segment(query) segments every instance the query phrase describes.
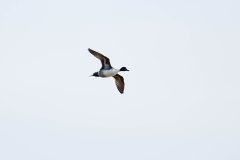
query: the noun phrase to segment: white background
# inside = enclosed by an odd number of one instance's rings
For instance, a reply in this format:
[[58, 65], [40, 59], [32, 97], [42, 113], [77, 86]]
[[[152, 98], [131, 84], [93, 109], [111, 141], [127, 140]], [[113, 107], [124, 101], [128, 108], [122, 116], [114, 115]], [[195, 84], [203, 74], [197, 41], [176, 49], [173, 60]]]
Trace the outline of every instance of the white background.
[[[87, 1], [75, 0], [62, 1], [56, 0], [43, 0], [39, 1], [25, 0], [0, 0], [0, 160], [137, 160], [240, 160], [240, 84], [239, 65], [240, 55], [240, 2], [236, 0], [206, 0], [196, 1], [184, 0], [180, 1], [176, 0], [165, 1], [155, 0], [123, 0], [119, 1], [107, 0], [91, 0]], [[125, 66], [131, 71], [122, 73], [126, 83], [125, 94], [121, 95], [117, 90], [113, 78], [103, 79], [88, 76], [100, 68], [100, 62], [87, 51], [88, 47], [94, 49], [109, 57], [113, 66], [117, 68]]]

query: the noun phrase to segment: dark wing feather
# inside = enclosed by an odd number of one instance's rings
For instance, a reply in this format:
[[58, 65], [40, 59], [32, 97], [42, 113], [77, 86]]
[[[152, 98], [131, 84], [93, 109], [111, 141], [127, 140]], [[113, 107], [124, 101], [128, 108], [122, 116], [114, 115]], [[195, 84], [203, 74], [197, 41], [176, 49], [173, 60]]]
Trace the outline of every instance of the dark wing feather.
[[115, 79], [115, 81], [117, 88], [121, 94], [124, 92], [124, 88], [125, 84], [124, 83], [124, 78], [120, 75], [118, 74], [112, 77], [116, 78]]
[[105, 56], [100, 53], [93, 50], [89, 48], [88, 51], [97, 58], [101, 61], [102, 65], [102, 69], [105, 68], [112, 68], [112, 66], [111, 66], [109, 58]]

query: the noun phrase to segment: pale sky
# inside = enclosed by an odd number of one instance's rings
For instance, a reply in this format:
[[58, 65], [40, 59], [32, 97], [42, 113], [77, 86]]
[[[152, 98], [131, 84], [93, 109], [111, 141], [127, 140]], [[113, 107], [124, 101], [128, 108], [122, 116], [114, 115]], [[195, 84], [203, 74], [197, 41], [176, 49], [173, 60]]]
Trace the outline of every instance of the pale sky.
[[[119, 1], [107, 0], [90, 0], [86, 1], [76, 0], [43, 0], [39, 1], [25, 0], [0, 0], [0, 160], [7, 160], [183, 160], [240, 160], [240, 72], [240, 0], [206, 0], [196, 1], [184, 0], [180, 1], [176, 0], [163, 1], [159, 0], [123, 0]], [[89, 76], [101, 67], [100, 62], [87, 51], [88, 47], [96, 50], [109, 57], [113, 66], [117, 68], [125, 66], [131, 71], [120, 74], [125, 78], [126, 85], [125, 92], [122, 96], [117, 90], [113, 78], [103, 79]]]

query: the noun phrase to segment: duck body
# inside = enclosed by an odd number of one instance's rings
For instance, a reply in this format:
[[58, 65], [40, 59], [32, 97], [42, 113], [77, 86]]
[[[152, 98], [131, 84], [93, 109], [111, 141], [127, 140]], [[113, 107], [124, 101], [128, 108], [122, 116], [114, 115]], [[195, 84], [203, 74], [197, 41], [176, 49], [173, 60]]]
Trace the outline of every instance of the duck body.
[[118, 70], [114, 68], [109, 68], [111, 69], [101, 69], [98, 73], [99, 77], [105, 78], [110, 77], [112, 77], [118, 74], [119, 70]]

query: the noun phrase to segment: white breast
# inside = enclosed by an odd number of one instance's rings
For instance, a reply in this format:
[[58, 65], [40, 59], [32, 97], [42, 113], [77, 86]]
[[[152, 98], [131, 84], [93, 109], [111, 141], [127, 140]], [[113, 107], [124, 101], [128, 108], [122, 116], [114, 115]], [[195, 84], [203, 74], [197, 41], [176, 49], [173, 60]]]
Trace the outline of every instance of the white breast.
[[99, 71], [100, 78], [101, 77], [111, 77], [116, 75], [119, 71], [119, 70], [113, 68], [108, 70], [103, 70]]

